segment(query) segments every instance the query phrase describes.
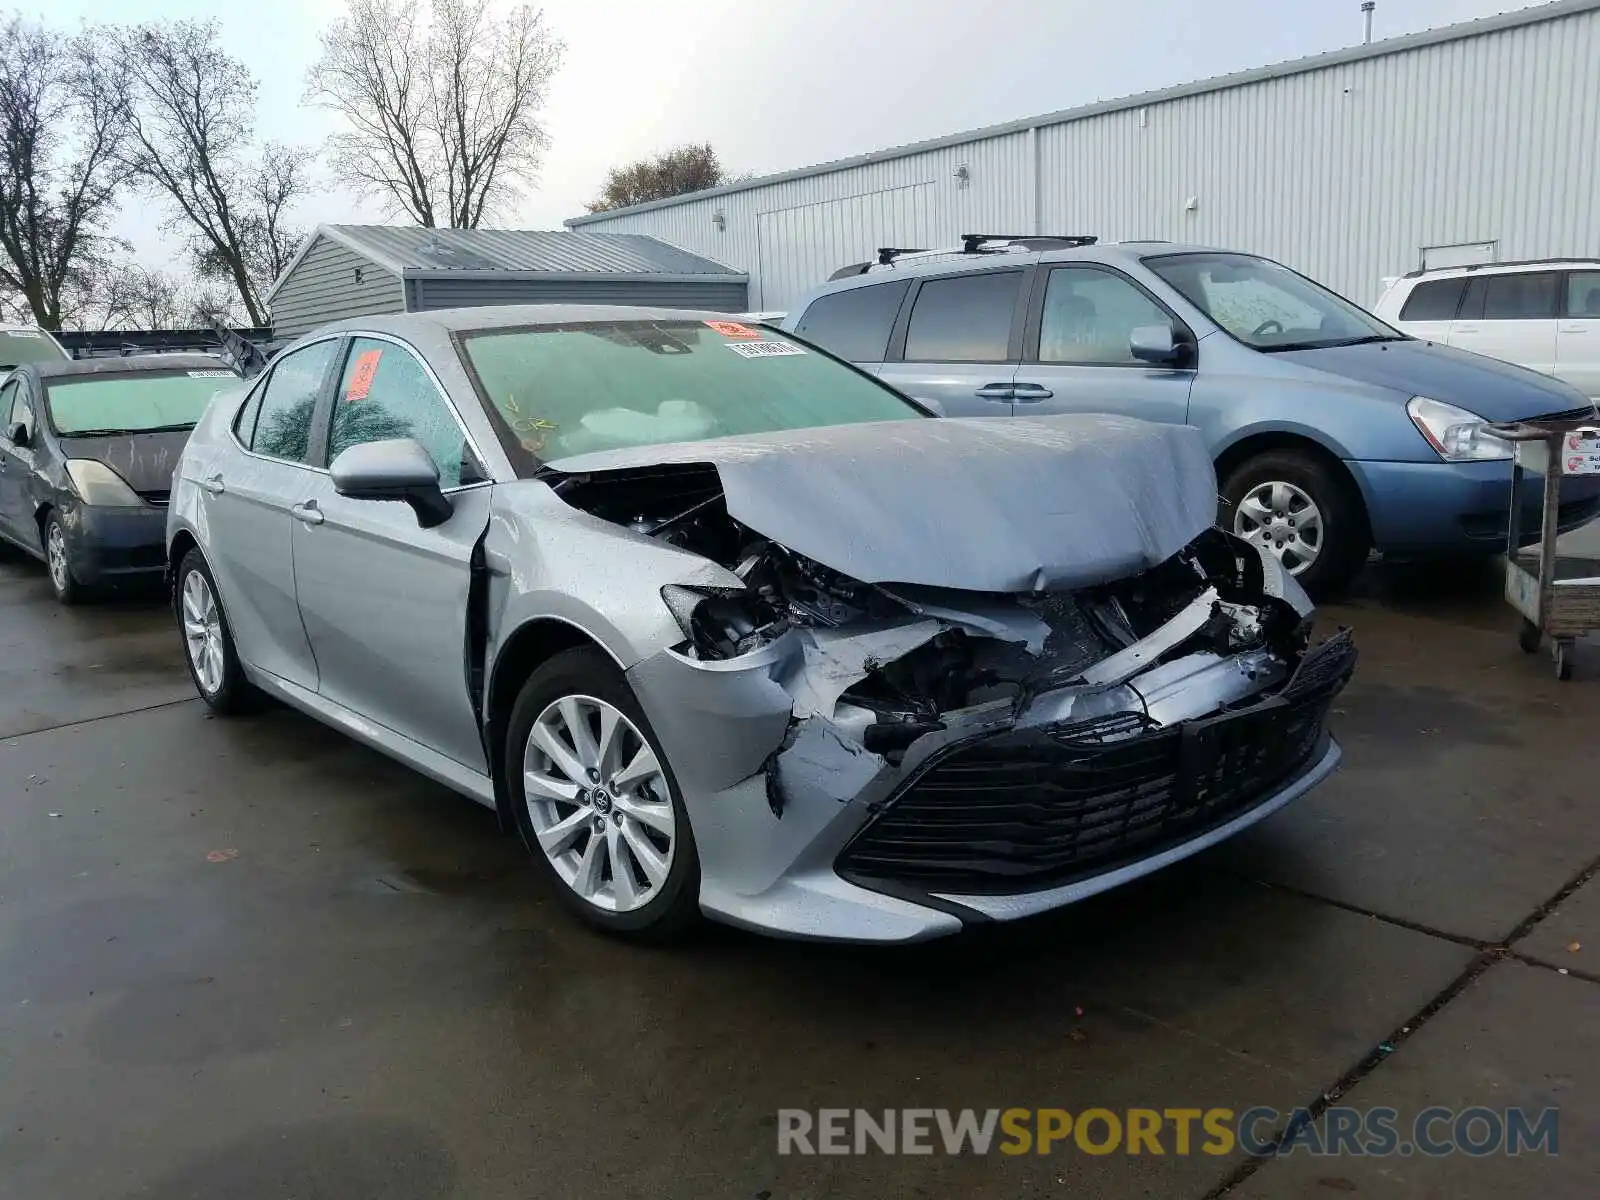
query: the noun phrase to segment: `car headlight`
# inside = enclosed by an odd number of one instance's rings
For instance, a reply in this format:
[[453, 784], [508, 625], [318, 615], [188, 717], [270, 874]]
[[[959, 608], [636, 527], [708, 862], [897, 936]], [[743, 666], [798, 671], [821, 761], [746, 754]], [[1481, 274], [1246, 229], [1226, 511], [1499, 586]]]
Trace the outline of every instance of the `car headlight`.
[[86, 504], [93, 506], [138, 506], [144, 503], [122, 477], [104, 463], [94, 460], [72, 459], [65, 463], [66, 470], [80, 499]]
[[1417, 395], [1407, 403], [1408, 415], [1426, 440], [1445, 461], [1464, 462], [1508, 459], [1513, 456], [1509, 443], [1487, 431], [1487, 421], [1475, 414], [1456, 406]]

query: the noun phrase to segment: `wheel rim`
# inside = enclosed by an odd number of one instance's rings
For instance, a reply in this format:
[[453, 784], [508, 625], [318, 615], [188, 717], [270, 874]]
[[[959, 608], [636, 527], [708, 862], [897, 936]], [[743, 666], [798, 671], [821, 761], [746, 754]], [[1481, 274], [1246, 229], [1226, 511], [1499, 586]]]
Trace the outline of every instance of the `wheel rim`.
[[1283, 481], [1266, 481], [1250, 489], [1235, 508], [1233, 530], [1235, 534], [1272, 552], [1292, 574], [1298, 575], [1309, 569], [1319, 558], [1324, 548], [1324, 521], [1320, 509], [1308, 493], [1293, 484]]
[[64, 593], [68, 588], [70, 579], [64, 533], [59, 524], [52, 521], [48, 528], [46, 543], [47, 566], [52, 583], [58, 592]]
[[206, 578], [198, 571], [192, 571], [184, 578], [181, 601], [183, 630], [189, 658], [202, 691], [207, 695], [214, 695], [222, 685], [225, 664], [220, 612]]
[[614, 705], [587, 695], [571, 695], [553, 701], [538, 716], [529, 733], [522, 760], [526, 803], [536, 842], [565, 884], [587, 903], [608, 912], [628, 912], [647, 904], [660, 893], [670, 870], [676, 845], [674, 812], [665, 775], [651, 747], [631, 720]]

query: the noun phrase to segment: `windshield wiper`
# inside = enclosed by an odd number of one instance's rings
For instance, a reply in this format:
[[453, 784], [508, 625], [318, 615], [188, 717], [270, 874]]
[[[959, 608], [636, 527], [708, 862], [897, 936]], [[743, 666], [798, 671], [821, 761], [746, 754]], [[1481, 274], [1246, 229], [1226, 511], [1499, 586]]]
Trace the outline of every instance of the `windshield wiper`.
[[89, 437], [134, 436], [150, 433], [181, 432], [192, 430], [196, 424], [192, 422], [130, 429], [124, 428], [110, 428], [78, 430], [60, 432], [58, 436], [65, 437]]
[[1270, 353], [1343, 347], [1383, 342], [1411, 340], [1403, 336], [1375, 334], [1346, 339], [1294, 341], [1254, 347], [1263, 353]]

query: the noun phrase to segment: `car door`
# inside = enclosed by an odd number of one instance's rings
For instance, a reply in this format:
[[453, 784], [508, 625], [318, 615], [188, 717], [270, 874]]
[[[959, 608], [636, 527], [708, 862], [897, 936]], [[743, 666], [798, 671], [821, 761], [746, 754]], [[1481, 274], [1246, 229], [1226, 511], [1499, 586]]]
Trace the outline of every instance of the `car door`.
[[1471, 277], [1460, 311], [1451, 326], [1449, 345], [1521, 365], [1548, 375], [1555, 373], [1557, 308], [1559, 273], [1552, 271], [1478, 274]]
[[[1030, 304], [1021, 363], [1013, 385], [1013, 412], [1018, 415], [1073, 413], [1117, 413], [1160, 422], [1185, 423], [1194, 375], [1195, 338], [1179, 318], [1126, 276], [1103, 266], [1075, 264], [1041, 268]], [[1129, 343], [1136, 328], [1169, 327], [1184, 357], [1169, 365], [1147, 363], [1132, 356]]]
[[0, 391], [0, 533], [8, 539], [36, 549], [39, 544], [37, 529], [28, 529], [32, 524], [31, 513], [24, 513], [28, 491], [26, 483], [27, 476], [32, 467], [32, 458], [25, 448], [15, 445], [10, 434], [19, 423], [31, 431], [31, 415], [27, 403], [27, 396], [19, 377], [8, 381]]
[[301, 620], [296, 595], [290, 510], [325, 473], [316, 467], [315, 420], [335, 368], [342, 339], [334, 336], [280, 355], [241, 408], [233, 430], [234, 437], [221, 454], [200, 465], [201, 513], [207, 559], [217, 583], [240, 657], [257, 668], [303, 689], [317, 688], [317, 666]]
[[847, 288], [820, 296], [808, 306], [795, 325], [794, 333], [870, 372], [881, 374], [891, 335], [901, 308], [910, 290], [911, 280], [902, 279], [881, 283]]
[[1562, 313], [1557, 325], [1556, 375], [1594, 399], [1600, 399], [1600, 270], [1571, 271], [1567, 276]]
[[883, 380], [916, 398], [931, 402], [951, 417], [1008, 415], [1012, 412], [1011, 389], [1021, 352], [1022, 330], [1031, 268], [1009, 267], [920, 279], [891, 339], [889, 358], [878, 373]]
[[360, 334], [350, 340], [328, 419], [327, 454], [330, 463], [352, 445], [405, 436], [419, 441], [440, 468], [440, 485], [454, 505], [453, 515], [435, 527], [424, 529], [404, 502], [354, 499], [336, 494], [329, 474], [306, 475], [293, 511], [294, 562], [301, 617], [318, 665], [321, 696], [474, 770], [486, 773], [487, 766], [466, 679], [467, 618], [472, 556], [488, 521], [491, 493], [480, 455], [432, 372], [410, 346], [388, 338]]

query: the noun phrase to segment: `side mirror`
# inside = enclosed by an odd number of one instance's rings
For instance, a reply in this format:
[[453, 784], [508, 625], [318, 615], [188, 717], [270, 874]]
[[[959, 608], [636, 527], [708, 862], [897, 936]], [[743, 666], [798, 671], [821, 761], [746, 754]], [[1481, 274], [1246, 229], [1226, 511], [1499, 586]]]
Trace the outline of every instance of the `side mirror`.
[[1175, 342], [1172, 326], [1153, 325], [1135, 328], [1131, 331], [1129, 346], [1130, 353], [1135, 359], [1153, 364], [1170, 365], [1177, 363], [1183, 356], [1183, 348]]
[[335, 491], [341, 495], [355, 499], [399, 501], [409, 504], [422, 527], [429, 528], [441, 524], [452, 515], [453, 506], [440, 488], [438, 468], [426, 450], [415, 439], [405, 438], [362, 443], [344, 450], [330, 463], [330, 473]]
[[9, 426], [6, 434], [14, 446], [21, 448], [29, 445], [29, 438], [27, 426], [19, 422]]

